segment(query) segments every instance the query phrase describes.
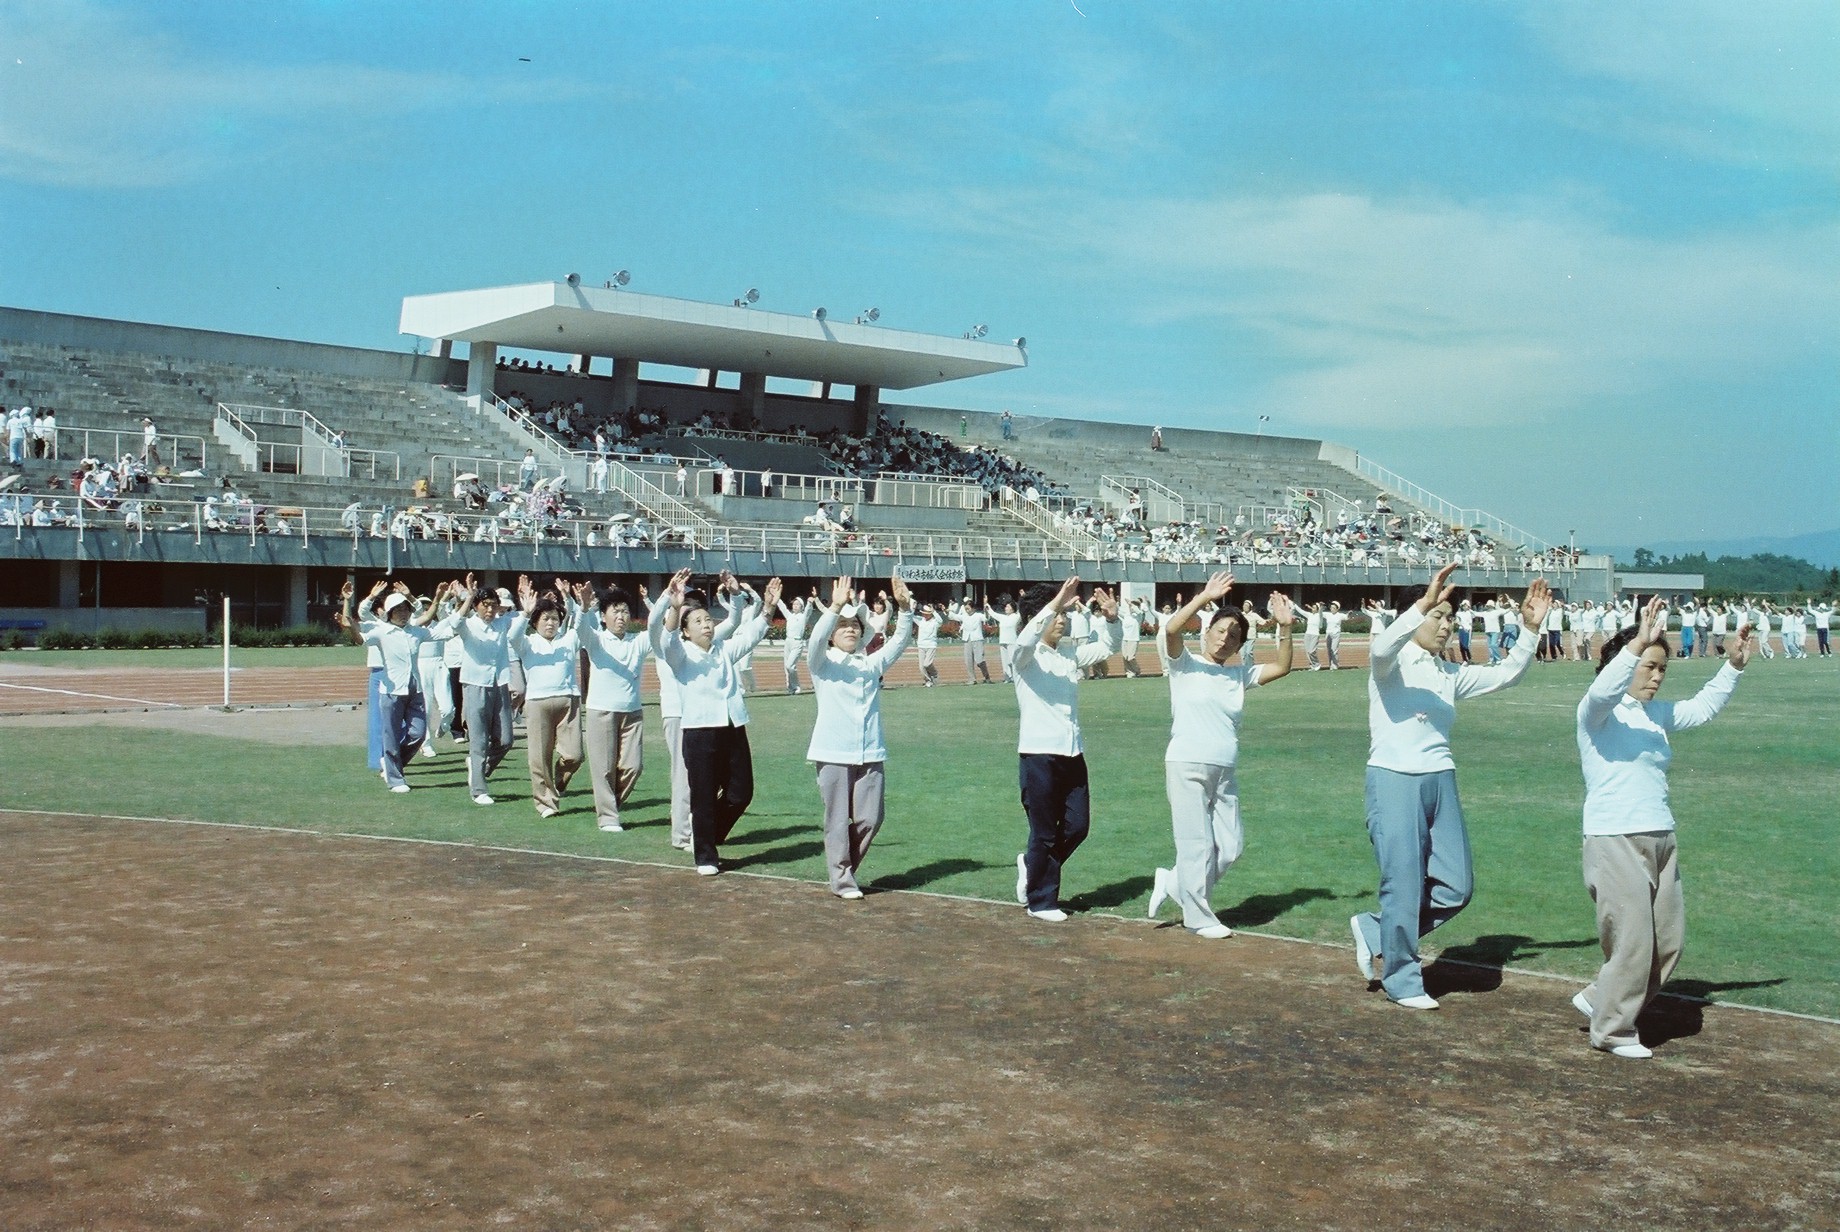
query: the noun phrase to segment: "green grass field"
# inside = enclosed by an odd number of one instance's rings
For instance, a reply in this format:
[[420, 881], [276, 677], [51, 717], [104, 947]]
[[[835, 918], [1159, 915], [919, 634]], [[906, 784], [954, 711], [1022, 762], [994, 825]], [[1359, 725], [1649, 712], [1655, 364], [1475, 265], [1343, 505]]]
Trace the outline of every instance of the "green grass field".
[[[1689, 948], [1674, 989], [1732, 1002], [1840, 1017], [1840, 966], [1834, 955], [1840, 899], [1835, 823], [1840, 777], [1835, 726], [1840, 675], [1831, 662], [1754, 664], [1717, 722], [1676, 739], [1672, 784], [1689, 904]], [[393, 797], [363, 768], [361, 748], [286, 748], [158, 730], [7, 727], [0, 807], [152, 815], [499, 844], [687, 864], [668, 844], [656, 709], [647, 711], [648, 768], [621, 836], [596, 832], [584, 783], [560, 818], [541, 822], [530, 808], [521, 749], [493, 781], [501, 804], [484, 810], [468, 802], [462, 756], [445, 740], [439, 759], [415, 762], [413, 795]], [[1464, 705], [1455, 741], [1477, 865], [1477, 900], [1426, 947], [1452, 956], [1587, 979], [1599, 959], [1590, 904], [1579, 875], [1580, 784], [1572, 713], [1589, 677], [1584, 665], [1536, 666], [1518, 689]], [[1241, 787], [1249, 846], [1214, 896], [1223, 919], [1239, 928], [1342, 943], [1348, 914], [1371, 906], [1376, 879], [1363, 823], [1362, 773], [1366, 750], [1365, 673], [1298, 674], [1252, 697], [1242, 735]], [[1024, 824], [1016, 794], [1015, 704], [1007, 687], [896, 689], [883, 696], [890, 743], [888, 822], [864, 872], [868, 885], [1010, 900]], [[1164, 682], [1107, 680], [1083, 687], [1083, 720], [1095, 800], [1092, 837], [1068, 867], [1064, 890], [1070, 907], [1142, 915], [1153, 867], [1172, 858], [1161, 765], [1170, 714]], [[814, 707], [810, 697], [761, 696], [750, 701], [758, 794], [724, 856], [744, 869], [822, 882], [816, 791], [803, 755]], [[1701, 660], [1676, 666], [1664, 696], [1684, 697], [1713, 670]]]

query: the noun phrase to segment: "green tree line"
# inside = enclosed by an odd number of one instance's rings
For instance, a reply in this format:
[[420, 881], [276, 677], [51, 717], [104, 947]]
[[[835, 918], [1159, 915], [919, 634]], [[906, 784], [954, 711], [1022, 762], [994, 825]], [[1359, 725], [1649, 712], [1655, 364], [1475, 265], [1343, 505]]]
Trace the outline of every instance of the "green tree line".
[[1824, 570], [1805, 559], [1768, 553], [1745, 556], [1722, 556], [1714, 560], [1702, 552], [1660, 557], [1647, 548], [1637, 548], [1631, 562], [1619, 562], [1619, 568], [1645, 572], [1701, 573], [1705, 580], [1705, 592], [1710, 598], [1731, 595], [1775, 595], [1790, 598], [1817, 596], [1832, 598], [1840, 594], [1840, 568]]

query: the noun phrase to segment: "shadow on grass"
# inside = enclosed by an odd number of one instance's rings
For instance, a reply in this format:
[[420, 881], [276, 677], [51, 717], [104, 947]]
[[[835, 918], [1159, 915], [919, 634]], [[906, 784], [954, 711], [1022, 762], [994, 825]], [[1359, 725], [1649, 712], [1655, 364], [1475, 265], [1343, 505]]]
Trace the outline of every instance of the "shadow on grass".
[[1065, 909], [1076, 912], [1115, 908], [1149, 893], [1154, 885], [1151, 877], [1134, 877], [1107, 884], [1063, 900], [1062, 905]]
[[809, 836], [813, 831], [813, 827], [809, 825], [752, 829], [732, 835], [725, 845], [730, 846], [746, 846], [757, 845], [795, 836]]
[[917, 889], [942, 879], [962, 873], [974, 872], [997, 866], [961, 858], [941, 859], [912, 869], [879, 877], [868, 888], [871, 893]]
[[1333, 900], [1338, 896], [1327, 888], [1315, 887], [1295, 889], [1282, 894], [1253, 895], [1232, 908], [1216, 913], [1221, 922], [1233, 928], [1248, 928], [1268, 924], [1294, 908], [1308, 902], [1323, 899]]
[[1474, 941], [1448, 948], [1423, 970], [1426, 990], [1433, 998], [1452, 992], [1483, 992], [1498, 989], [1501, 983], [1501, 970], [1504, 966], [1536, 957], [1550, 950], [1573, 949], [1598, 946], [1597, 938], [1542, 942], [1520, 934], [1492, 934], [1478, 937]]
[[822, 857], [825, 852], [821, 841], [806, 841], [749, 853], [733, 860], [724, 861], [730, 866], [737, 868], [761, 866], [806, 859]]
[[1715, 992], [1779, 986], [1787, 981], [1781, 978], [1767, 980], [1716, 982], [1693, 979], [1672, 979], [1638, 1017], [1637, 1027], [1641, 1040], [1650, 1046], [1697, 1035], [1703, 1027], [1705, 1003], [1713, 1002]]

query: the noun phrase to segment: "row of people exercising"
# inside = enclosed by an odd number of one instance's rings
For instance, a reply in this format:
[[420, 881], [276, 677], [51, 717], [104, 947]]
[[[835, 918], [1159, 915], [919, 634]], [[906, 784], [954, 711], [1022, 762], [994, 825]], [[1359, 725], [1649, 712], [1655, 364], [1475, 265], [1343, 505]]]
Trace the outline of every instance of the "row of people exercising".
[[[637, 758], [621, 759], [622, 727], [636, 745], [638, 668], [649, 654], [658, 663], [673, 781], [673, 843], [691, 850], [700, 875], [720, 873], [720, 847], [752, 800], [746, 705], [736, 664], [758, 643], [781, 594], [776, 578], [757, 596], [727, 573], [716, 584], [721, 620], [684, 570], [672, 578], [641, 634], [629, 632], [631, 600], [581, 584], [542, 596], [520, 578], [521, 615], [500, 614], [499, 595], [457, 583], [443, 584], [427, 614], [379, 586], [351, 624], [362, 640], [410, 659], [436, 606], [456, 590], [463, 600], [433, 631], [459, 637], [482, 669], [466, 686], [469, 729], [493, 704], [473, 694], [502, 688], [491, 646], [502, 641], [526, 664], [533, 789], [540, 811], [555, 812], [536, 789], [539, 759], [565, 782], [573, 767], [552, 760], [573, 699], [554, 692], [583, 651], [593, 666], [587, 704], [588, 756], [602, 828], [618, 828], [617, 810], [637, 777]], [[1677, 963], [1685, 926], [1672, 819], [1667, 800], [1668, 733], [1708, 722], [1725, 704], [1753, 649], [1749, 629], [1740, 629], [1719, 672], [1687, 703], [1655, 701], [1669, 661], [1665, 606], [1658, 598], [1602, 649], [1598, 676], [1579, 706], [1576, 730], [1586, 784], [1584, 865], [1606, 958], [1596, 980], [1573, 1001], [1591, 1020], [1591, 1044], [1624, 1057], [1646, 1056], [1634, 1020]], [[1473, 893], [1473, 871], [1450, 745], [1456, 702], [1510, 687], [1523, 677], [1535, 652], [1530, 638], [1495, 666], [1459, 665], [1441, 658], [1452, 618], [1451, 565], [1400, 596], [1401, 614], [1375, 638], [1370, 654], [1367, 824], [1379, 871], [1379, 908], [1350, 918], [1356, 966], [1400, 1007], [1436, 1009], [1423, 983], [1418, 940], [1462, 911]], [[1161, 635], [1175, 717], [1164, 764], [1177, 859], [1154, 872], [1150, 915], [1173, 900], [1190, 932], [1209, 939], [1231, 935], [1210, 907], [1211, 890], [1243, 850], [1235, 769], [1246, 693], [1290, 674], [1290, 600], [1274, 592], [1268, 604], [1281, 632], [1276, 663], [1244, 662], [1245, 619], [1223, 604], [1235, 580], [1223, 571], [1169, 618]], [[1091, 806], [1079, 725], [1078, 686], [1088, 666], [1117, 652], [1121, 636], [1116, 595], [1095, 588], [1096, 636], [1078, 644], [1066, 638], [1065, 613], [1081, 593], [1078, 577], [1028, 592], [1015, 660], [1021, 795], [1030, 833], [1017, 862], [1017, 897], [1034, 920], [1065, 921], [1059, 898], [1062, 867], [1087, 837]], [[856, 877], [882, 822], [885, 748], [878, 705], [882, 676], [909, 646], [914, 612], [913, 596], [897, 576], [890, 585], [899, 616], [887, 638], [869, 642], [851, 578], [837, 578], [806, 651], [819, 708], [807, 756], [817, 766], [829, 886], [843, 900], [863, 897]], [[1537, 579], [1520, 604], [1525, 627], [1540, 628], [1553, 598]], [[1181, 631], [1209, 604], [1223, 610], [1191, 648]], [[630, 694], [597, 697], [592, 677], [623, 675]]]

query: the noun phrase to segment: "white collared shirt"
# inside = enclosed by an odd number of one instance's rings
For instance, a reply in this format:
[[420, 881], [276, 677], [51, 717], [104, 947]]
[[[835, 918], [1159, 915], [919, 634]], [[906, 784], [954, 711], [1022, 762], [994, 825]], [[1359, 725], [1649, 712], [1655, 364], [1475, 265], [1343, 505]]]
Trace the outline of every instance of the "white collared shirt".
[[[684, 729], [744, 726], [748, 720], [738, 662], [752, 652], [767, 630], [764, 610], [744, 620], [730, 639], [714, 641], [706, 651], [683, 638], [680, 631], [667, 630], [664, 622], [671, 603], [662, 599], [651, 612], [648, 633], [654, 654], [661, 664], [668, 664], [677, 686], [680, 724]], [[747, 605], [743, 600], [730, 609], [730, 619], [738, 618]]]
[[886, 761], [887, 753], [878, 706], [882, 675], [908, 647], [914, 624], [911, 612], [901, 610], [894, 634], [873, 654], [845, 654], [828, 644], [840, 615], [826, 608], [820, 615], [806, 654], [817, 702], [817, 716], [807, 754], [809, 761], [843, 765], [864, 765]]
[[372, 619], [360, 623], [360, 632], [364, 645], [377, 649], [383, 674], [380, 691], [395, 696], [407, 695], [415, 686], [417, 678], [415, 661], [421, 644], [429, 639], [430, 633], [426, 627], [410, 625], [398, 626], [388, 620]]
[[1604, 666], [1577, 709], [1577, 738], [1586, 790], [1582, 827], [1586, 835], [1609, 835], [1671, 831], [1676, 825], [1669, 804], [1667, 773], [1672, 753], [1667, 733], [1700, 726], [1714, 718], [1730, 698], [1740, 673], [1727, 662], [1688, 702], [1641, 702], [1626, 693], [1641, 660], [1627, 647]]
[[617, 637], [605, 628], [598, 606], [590, 604], [577, 616], [576, 630], [591, 665], [585, 703], [586, 709], [623, 714], [635, 713], [642, 709], [640, 678], [644, 662], [651, 653], [650, 639], [641, 631]]
[[574, 628], [564, 625], [556, 638], [550, 639], [529, 631], [527, 623], [509, 636], [510, 647], [523, 666], [526, 682], [525, 697], [530, 700], [579, 696], [577, 669], [581, 647]]
[[509, 638], [514, 629], [521, 632], [525, 621], [523, 614], [501, 613], [489, 623], [470, 613], [463, 617], [457, 611], [435, 625], [435, 635], [454, 637], [461, 645], [460, 677], [462, 685], [493, 686], [509, 679]]
[[1373, 639], [1370, 650], [1369, 700], [1370, 746], [1369, 765], [1406, 774], [1426, 774], [1455, 768], [1448, 745], [1457, 701], [1510, 687], [1525, 673], [1535, 656], [1537, 636], [1522, 637], [1498, 666], [1458, 665], [1432, 655], [1410, 640], [1413, 632], [1427, 620], [1424, 612], [1412, 605]]
[[1054, 610], [1047, 605], [1020, 632], [1013, 660], [1020, 720], [1018, 754], [1054, 754], [1072, 756], [1082, 754], [1077, 687], [1086, 667], [1106, 660], [1120, 648], [1122, 630], [1117, 620], [1100, 621], [1098, 638], [1078, 644], [1067, 634], [1052, 648], [1040, 640]]

